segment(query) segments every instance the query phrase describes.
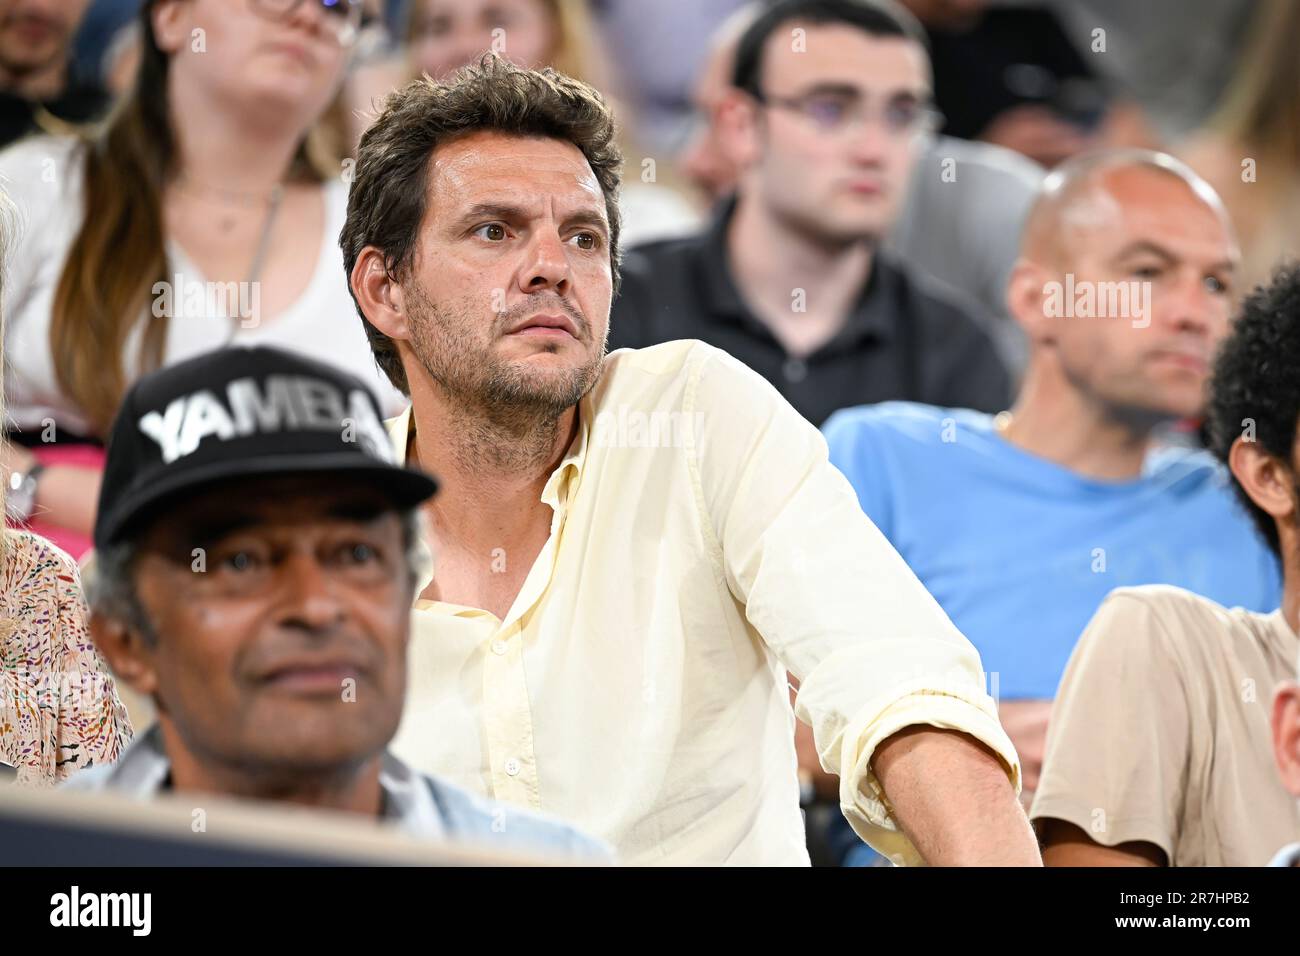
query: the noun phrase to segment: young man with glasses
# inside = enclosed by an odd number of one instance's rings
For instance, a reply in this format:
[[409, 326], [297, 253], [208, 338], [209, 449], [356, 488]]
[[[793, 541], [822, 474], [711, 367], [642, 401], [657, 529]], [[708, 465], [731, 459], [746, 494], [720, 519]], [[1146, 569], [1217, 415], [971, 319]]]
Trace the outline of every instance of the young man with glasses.
[[641, 347], [673, 339], [698, 338], [724, 349], [762, 374], [809, 420], [819, 424], [841, 406], [900, 398], [958, 403], [996, 412], [1007, 405], [1010, 379], [980, 318], [919, 280], [908, 267], [879, 249], [896, 222], [912, 171], [939, 119], [930, 106], [931, 74], [920, 29], [903, 10], [863, 0], [782, 0], [759, 16], [740, 39], [720, 131], [743, 167], [735, 198], [722, 204], [712, 225], [700, 235], [646, 245], [628, 254], [611, 324], [611, 347]]

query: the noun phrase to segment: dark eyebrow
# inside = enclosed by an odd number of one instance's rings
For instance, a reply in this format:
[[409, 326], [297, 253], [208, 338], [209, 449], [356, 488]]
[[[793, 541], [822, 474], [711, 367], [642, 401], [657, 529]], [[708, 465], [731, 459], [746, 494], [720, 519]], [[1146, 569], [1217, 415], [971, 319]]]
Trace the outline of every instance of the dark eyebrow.
[[[1178, 256], [1156, 243], [1146, 240], [1137, 240], [1122, 248], [1115, 256], [1115, 260], [1121, 260], [1137, 254], [1151, 254], [1170, 262], [1180, 261]], [[1235, 260], [1226, 259], [1213, 263], [1207, 268], [1211, 271], [1218, 271], [1235, 272], [1239, 266]]]
[[505, 203], [474, 203], [457, 216], [455, 222], [459, 225], [481, 220], [500, 220], [508, 222], [518, 222], [528, 217], [527, 213], [522, 207]]
[[1123, 259], [1138, 254], [1151, 254], [1170, 262], [1177, 261], [1178, 257], [1162, 246], [1148, 240], [1137, 240], [1124, 247], [1116, 253], [1114, 259]]
[[830, 95], [861, 99], [865, 96], [858, 87], [847, 83], [831, 81], [823, 81], [812, 85], [796, 94], [791, 98], [801, 98], [816, 95]]
[[[529, 218], [529, 212], [522, 207], [505, 203], [474, 203], [455, 219], [455, 225], [460, 226], [488, 220], [498, 220], [509, 223], [519, 223]], [[562, 227], [585, 226], [597, 229], [604, 235], [608, 234], [608, 224], [602, 212], [594, 209], [582, 209], [571, 214], [562, 221]]]
[[604, 215], [591, 210], [580, 210], [565, 218], [562, 223], [562, 227], [583, 226], [593, 228], [600, 232], [603, 236], [608, 234], [608, 224]]

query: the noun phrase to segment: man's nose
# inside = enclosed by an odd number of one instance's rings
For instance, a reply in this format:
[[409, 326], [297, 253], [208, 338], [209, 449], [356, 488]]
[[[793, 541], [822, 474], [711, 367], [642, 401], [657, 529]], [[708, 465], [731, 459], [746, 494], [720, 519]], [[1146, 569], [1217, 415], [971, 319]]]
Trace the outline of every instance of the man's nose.
[[570, 273], [569, 262], [560, 236], [548, 228], [543, 227], [537, 231], [528, 248], [530, 261], [522, 276], [522, 292], [531, 293], [551, 289], [564, 295], [569, 289]]
[[1180, 278], [1175, 287], [1169, 291], [1167, 299], [1157, 307], [1157, 312], [1167, 325], [1171, 326], [1178, 331], [1199, 334], [1206, 334], [1219, 319], [1226, 318], [1229, 307], [1225, 296], [1208, 288], [1204, 277], [1196, 275]]
[[286, 559], [280, 570], [282, 590], [282, 624], [313, 632], [326, 631], [338, 625], [344, 618], [344, 605], [337, 595], [329, 574], [315, 555], [296, 553]]

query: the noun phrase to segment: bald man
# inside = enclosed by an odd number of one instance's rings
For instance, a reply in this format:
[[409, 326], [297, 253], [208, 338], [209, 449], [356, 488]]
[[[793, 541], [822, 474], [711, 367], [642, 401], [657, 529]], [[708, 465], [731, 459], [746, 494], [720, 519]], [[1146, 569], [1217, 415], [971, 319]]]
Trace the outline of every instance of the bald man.
[[1031, 211], [1006, 298], [1030, 343], [1029, 365], [1014, 408], [997, 416], [904, 402], [842, 410], [824, 426], [833, 462], [849, 477], [863, 507], [981, 654], [1004, 721], [1023, 762], [1027, 792], [1037, 785], [1051, 700], [1075, 642], [1107, 593], [1119, 586], [1172, 583], [1229, 606], [1269, 612], [1278, 606], [1281, 579], [1275, 559], [1227, 488], [1224, 471], [1209, 454], [1159, 440], [1169, 424], [1201, 415], [1210, 358], [1230, 327], [1238, 246], [1221, 205], [1211, 188], [1171, 157], [1137, 150], [1088, 155], [1069, 162], [1048, 177]]

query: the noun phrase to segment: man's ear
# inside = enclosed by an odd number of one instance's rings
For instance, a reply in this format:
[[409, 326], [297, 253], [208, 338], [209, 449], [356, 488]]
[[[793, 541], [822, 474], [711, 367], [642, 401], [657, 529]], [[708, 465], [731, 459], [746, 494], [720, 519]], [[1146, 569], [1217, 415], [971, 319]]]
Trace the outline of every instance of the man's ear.
[[151, 698], [157, 689], [157, 675], [151, 650], [144, 638], [121, 619], [93, 610], [89, 620], [89, 629], [92, 640], [107, 662], [115, 677], [141, 695]]
[[1300, 800], [1300, 684], [1290, 680], [1281, 686], [1274, 697], [1271, 723], [1275, 759], [1283, 786], [1296, 798]]
[[1294, 484], [1293, 476], [1288, 468], [1274, 456], [1267, 452], [1253, 437], [1249, 441], [1245, 433], [1235, 439], [1229, 453], [1228, 463], [1233, 475], [1254, 503], [1273, 518], [1280, 521], [1287, 520], [1295, 513]]
[[743, 172], [758, 162], [762, 151], [762, 137], [760, 107], [756, 100], [744, 91], [730, 87], [715, 105], [715, 122], [718, 134], [718, 142], [728, 158]]
[[1046, 288], [1052, 276], [1042, 264], [1022, 257], [1014, 264], [1008, 284], [1006, 298], [1009, 312], [1022, 327], [1030, 343], [1048, 345], [1056, 343], [1059, 319], [1048, 314]]
[[349, 279], [352, 290], [366, 318], [372, 325], [391, 339], [398, 341], [409, 339], [409, 323], [404, 301], [404, 291], [386, 267], [383, 254], [374, 246], [366, 246], [359, 255], [353, 267]]

